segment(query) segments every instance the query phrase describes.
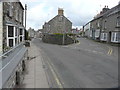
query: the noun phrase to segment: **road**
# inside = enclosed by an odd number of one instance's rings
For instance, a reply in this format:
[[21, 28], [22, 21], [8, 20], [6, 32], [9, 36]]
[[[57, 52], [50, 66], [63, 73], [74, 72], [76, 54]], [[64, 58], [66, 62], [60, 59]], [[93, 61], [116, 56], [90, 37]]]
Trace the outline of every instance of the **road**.
[[40, 39], [37, 39], [33, 40], [33, 42], [36, 46], [40, 48], [40, 52], [42, 53], [43, 60], [45, 63], [44, 69], [45, 67], [48, 74], [48, 78], [50, 87], [69, 88], [106, 88], [117, 87], [118, 85], [118, 51], [117, 47], [111, 46], [109, 45], [96, 42], [83, 38], [81, 38], [79, 39], [80, 43], [71, 45], [65, 46], [56, 45], [43, 43]]

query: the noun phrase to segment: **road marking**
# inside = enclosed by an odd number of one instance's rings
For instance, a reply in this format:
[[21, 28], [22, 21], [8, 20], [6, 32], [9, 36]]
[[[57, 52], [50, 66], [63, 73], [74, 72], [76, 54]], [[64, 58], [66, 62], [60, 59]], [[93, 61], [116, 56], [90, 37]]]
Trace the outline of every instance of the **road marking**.
[[107, 55], [111, 55], [113, 51], [113, 49], [109, 47], [108, 46], [109, 49]]
[[60, 81], [57, 76], [57, 75], [54, 70], [52, 66], [53, 66], [53, 64], [51, 65], [47, 60], [48, 66], [49, 64], [50, 70], [51, 70], [54, 77], [60, 89], [61, 88], [62, 90], [63, 87]]

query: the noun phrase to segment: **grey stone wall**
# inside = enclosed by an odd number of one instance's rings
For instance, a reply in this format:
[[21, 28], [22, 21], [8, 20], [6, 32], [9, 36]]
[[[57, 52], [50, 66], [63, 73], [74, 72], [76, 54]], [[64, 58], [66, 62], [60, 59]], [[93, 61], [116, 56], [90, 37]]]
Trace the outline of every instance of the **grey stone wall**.
[[[54, 34], [51, 35], [47, 34], [42, 37], [42, 41], [46, 43], [55, 44], [62, 45], [63, 43], [63, 35], [52, 35]], [[65, 36], [64, 45], [66, 45], [74, 43], [74, 40], [66, 35]]]
[[2, 53], [3, 45], [3, 4], [4, 3], [0, 2], [0, 55]]
[[[43, 32], [54, 33], [71, 33], [72, 27], [72, 23], [63, 15], [57, 15], [57, 16], [50, 20], [47, 24], [45, 23], [44, 25]], [[49, 26], [50, 24], [50, 28]]]
[[[3, 33], [3, 52], [5, 47], [6, 49], [7, 45], [7, 24], [11, 23], [9, 24], [16, 26], [17, 28], [21, 27], [25, 27], [23, 26], [24, 12], [23, 7], [21, 7], [20, 2], [3, 2], [3, 31], [2, 29]], [[19, 37], [18, 38], [19, 40]]]

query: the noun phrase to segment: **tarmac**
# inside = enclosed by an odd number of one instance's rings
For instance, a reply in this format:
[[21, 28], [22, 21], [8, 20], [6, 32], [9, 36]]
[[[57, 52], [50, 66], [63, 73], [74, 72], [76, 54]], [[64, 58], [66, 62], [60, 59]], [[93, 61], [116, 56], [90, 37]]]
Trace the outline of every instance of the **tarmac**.
[[30, 57], [27, 63], [27, 68], [26, 73], [25, 73], [23, 82], [20, 88], [49, 88], [48, 82], [47, 79], [46, 73], [43, 67], [43, 60], [41, 56], [41, 54], [39, 48], [38, 48], [34, 45], [35, 44], [31, 42], [30, 45], [30, 47], [28, 47], [28, 56]]

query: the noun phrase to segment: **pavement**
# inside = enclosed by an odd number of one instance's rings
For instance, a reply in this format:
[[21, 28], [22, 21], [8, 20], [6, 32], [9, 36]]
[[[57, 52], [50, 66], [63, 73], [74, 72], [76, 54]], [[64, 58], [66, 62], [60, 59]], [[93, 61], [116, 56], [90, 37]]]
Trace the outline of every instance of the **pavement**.
[[23, 84], [19, 87], [22, 88], [49, 88], [48, 81], [47, 80], [46, 73], [44, 69], [44, 65], [41, 55], [40, 51], [39, 50], [41, 49], [37, 48], [31, 41], [31, 45], [32, 46], [28, 47], [28, 56], [30, 57], [27, 63], [27, 69], [24, 77]]

